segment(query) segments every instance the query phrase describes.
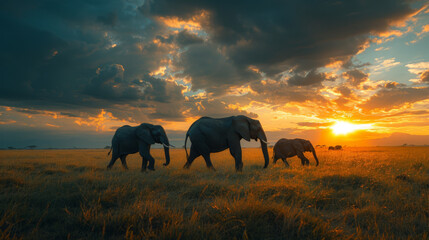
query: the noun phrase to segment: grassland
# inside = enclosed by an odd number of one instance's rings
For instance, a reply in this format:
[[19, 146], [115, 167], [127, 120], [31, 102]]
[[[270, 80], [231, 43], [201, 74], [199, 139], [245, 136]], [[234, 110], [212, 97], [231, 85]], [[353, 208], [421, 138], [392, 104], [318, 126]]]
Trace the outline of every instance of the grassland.
[[138, 155], [128, 156], [129, 171], [124, 171], [118, 161], [112, 171], [105, 170], [108, 161], [107, 150], [16, 150], [0, 151], [0, 239], [218, 239], [428, 239], [429, 209], [429, 147], [376, 147], [372, 148], [347, 148], [342, 151], [329, 151], [317, 148], [321, 166], [315, 168], [312, 156], [308, 154], [312, 167], [302, 167], [298, 158], [290, 159], [291, 168], [286, 168], [281, 161], [263, 170], [262, 152], [258, 149], [245, 149], [243, 153], [244, 168], [242, 173], [235, 173], [233, 160], [227, 151], [212, 156], [216, 172], [208, 171], [202, 158], [196, 159], [190, 170], [184, 170], [185, 154], [183, 149], [171, 150], [172, 163], [167, 167], [162, 166], [164, 159], [162, 151], [155, 149], [151, 151], [156, 160], [156, 172], [140, 173], [141, 160]]

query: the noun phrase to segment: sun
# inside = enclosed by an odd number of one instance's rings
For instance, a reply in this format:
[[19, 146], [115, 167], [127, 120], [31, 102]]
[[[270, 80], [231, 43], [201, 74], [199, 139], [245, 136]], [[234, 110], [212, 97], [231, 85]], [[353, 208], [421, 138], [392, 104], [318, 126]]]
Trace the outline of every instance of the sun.
[[358, 130], [370, 129], [372, 126], [372, 124], [353, 124], [348, 122], [342, 121], [336, 121], [336, 123], [330, 127], [333, 131], [334, 134], [339, 135], [343, 134], [344, 135], [355, 131]]

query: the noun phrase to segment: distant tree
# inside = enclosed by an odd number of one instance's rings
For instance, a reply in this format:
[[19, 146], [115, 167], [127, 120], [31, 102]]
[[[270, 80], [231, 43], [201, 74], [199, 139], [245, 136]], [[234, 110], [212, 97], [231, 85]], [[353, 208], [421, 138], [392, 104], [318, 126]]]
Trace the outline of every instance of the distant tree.
[[8, 149], [10, 150], [17, 149], [15, 147], [11, 146], [9, 146]]
[[105, 149], [109, 149], [112, 148], [108, 145], [107, 145], [103, 148]]
[[27, 146], [27, 148], [32, 150], [33, 149], [37, 148], [37, 146], [35, 145], [31, 145]]

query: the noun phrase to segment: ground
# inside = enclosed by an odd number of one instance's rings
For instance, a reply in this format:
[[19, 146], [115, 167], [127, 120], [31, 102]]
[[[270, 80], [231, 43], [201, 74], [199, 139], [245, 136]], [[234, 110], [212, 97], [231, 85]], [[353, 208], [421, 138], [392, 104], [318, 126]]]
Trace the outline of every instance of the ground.
[[181, 169], [185, 162], [185, 153], [183, 149], [171, 150], [171, 164], [167, 167], [161, 166], [165, 161], [162, 149], [153, 149], [152, 153], [156, 160], [156, 172], [140, 172], [141, 160], [137, 154], [128, 157], [129, 171], [122, 170], [119, 159], [112, 170], [105, 170], [109, 160], [106, 150], [0, 150], [0, 239], [218, 239], [424, 239], [428, 239], [429, 207], [429, 147], [386, 147], [354, 148], [350, 147], [340, 151], [329, 151], [325, 149], [316, 149], [321, 164], [317, 168], [311, 154], [306, 154], [310, 161], [310, 167], [301, 167], [299, 158], [288, 159], [291, 167], [286, 168], [280, 160], [275, 166], [271, 162], [267, 169], [263, 169], [263, 158], [261, 149], [243, 149], [243, 173], [235, 173], [234, 162], [228, 151], [213, 154], [212, 160], [217, 172], [206, 170], [203, 158], [197, 158], [189, 170]]

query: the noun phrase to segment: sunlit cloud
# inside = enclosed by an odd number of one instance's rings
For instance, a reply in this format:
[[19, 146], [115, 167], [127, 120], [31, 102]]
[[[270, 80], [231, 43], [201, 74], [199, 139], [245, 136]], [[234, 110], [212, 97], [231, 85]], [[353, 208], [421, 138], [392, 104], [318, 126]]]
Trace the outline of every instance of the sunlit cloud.
[[383, 71], [387, 71], [392, 68], [399, 65], [401, 63], [397, 61], [396, 62], [396, 58], [391, 58], [387, 59], [381, 58], [376, 58], [375, 61], [376, 61], [376, 65], [371, 67], [372, 73], [376, 74], [379, 73]]

